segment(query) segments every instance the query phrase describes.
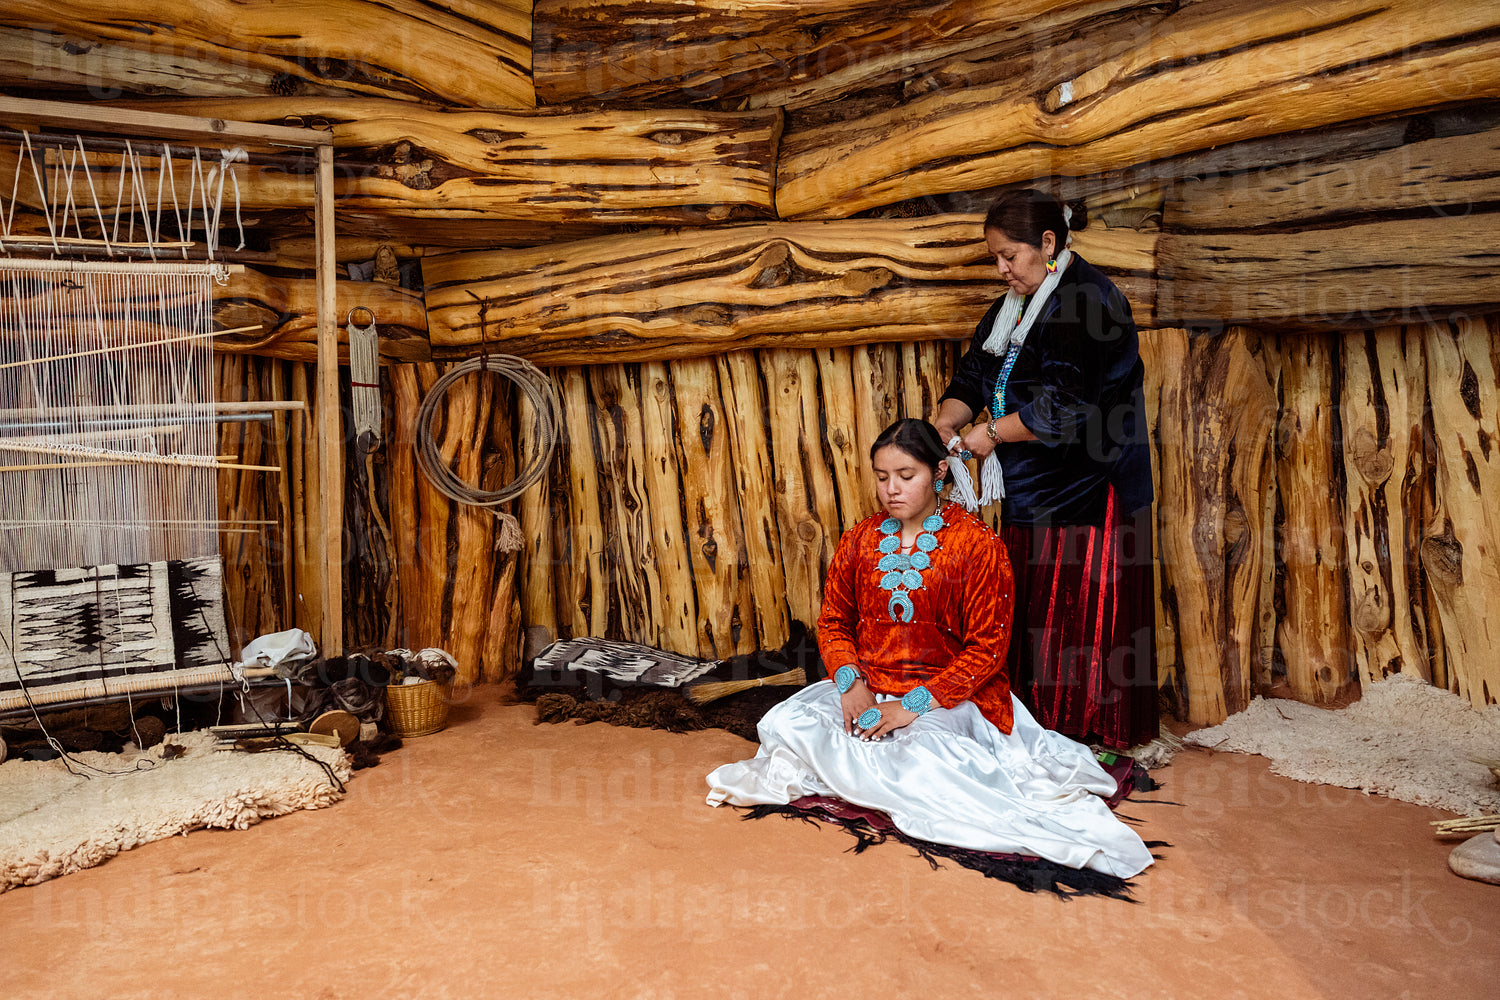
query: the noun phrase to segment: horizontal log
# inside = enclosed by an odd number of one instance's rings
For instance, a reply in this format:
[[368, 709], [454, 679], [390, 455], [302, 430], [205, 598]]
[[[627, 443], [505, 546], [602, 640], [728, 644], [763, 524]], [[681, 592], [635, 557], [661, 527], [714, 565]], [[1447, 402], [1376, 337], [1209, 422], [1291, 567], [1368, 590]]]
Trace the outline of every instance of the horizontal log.
[[[304, 361], [317, 360], [317, 291], [315, 278], [284, 277], [246, 268], [221, 285], [212, 286], [214, 326], [219, 329], [258, 328], [250, 331], [215, 338], [214, 350], [224, 353], [247, 353]], [[348, 364], [347, 332], [343, 329], [350, 311], [361, 306], [373, 314], [380, 337], [380, 355], [387, 361], [430, 360], [424, 303], [419, 293], [378, 282], [336, 281], [336, 318], [341, 363]], [[156, 304], [143, 311], [128, 301], [89, 303], [89, 308], [99, 307], [106, 322], [133, 316], [132, 335], [138, 341], [168, 338], [180, 331], [156, 324]], [[12, 298], [0, 299], [0, 337], [11, 335], [22, 321]], [[49, 286], [69, 281], [67, 272], [58, 272]], [[176, 303], [169, 297], [164, 305], [170, 315], [176, 311]]]
[[1493, 166], [1500, 154], [1500, 128], [1476, 134], [1436, 138], [1331, 161], [1323, 159], [1260, 168], [1250, 172], [1191, 179], [1179, 184], [1165, 204], [1163, 226], [1169, 230], [1250, 229], [1317, 223], [1375, 213], [1405, 212], [1417, 217], [1465, 216], [1477, 205], [1500, 201], [1500, 179]]
[[1268, 6], [1239, 0], [1209, 0], [1184, 6], [1124, 37], [1107, 31], [1087, 33], [981, 84], [946, 87], [888, 111], [845, 122], [787, 127], [778, 170], [777, 210], [782, 218], [837, 218], [918, 196], [1011, 183], [1048, 175], [1077, 176], [1128, 167], [1148, 155], [1160, 158], [1265, 135], [1317, 128], [1381, 115], [1500, 96], [1500, 9], [1487, 4], [1433, 6], [1416, 0], [1345, 0], [1315, 5], [1286, 0]]
[[1003, 42], [1009, 44], [1138, 4], [1130, 0], [1026, 0], [1003, 4], [973, 0], [940, 3], [929, 0], [703, 0], [677, 4], [643, 3], [639, 0], [537, 0], [533, 17], [533, 70], [538, 104], [584, 101], [655, 101], [676, 105], [749, 99], [752, 107], [795, 107], [826, 103], [843, 94], [911, 76], [917, 67], [974, 53]]
[[[541, 364], [575, 364], [694, 357], [753, 347], [831, 347], [878, 342], [966, 339], [1000, 288], [981, 236], [982, 216], [941, 216], [917, 219], [744, 225], [692, 231], [650, 231], [535, 249], [451, 254], [424, 260], [430, 333], [436, 350], [453, 352], [487, 342]], [[1153, 237], [1128, 231], [1082, 232], [1074, 243], [1081, 253], [1117, 264], [1149, 267]]]
[[1447, 310], [1494, 306], [1500, 297], [1500, 212], [1458, 217], [1400, 219], [1289, 233], [1166, 233], [1159, 238], [1156, 313], [1160, 322], [1294, 323], [1298, 325], [1360, 327], [1397, 320], [1441, 317]]
[[[13, 29], [4, 43], [0, 66], [9, 69], [0, 86], [34, 88], [38, 81], [80, 89], [96, 99], [101, 93], [298, 94], [303, 88], [487, 107], [524, 108], [535, 104], [530, 75], [530, 4], [524, 0], [490, 0], [440, 5], [411, 0], [386, 0], [378, 4], [349, 0], [324, 0], [312, 6], [226, 0], [200, 0], [175, 6], [158, 0], [121, 0], [105, 9], [79, 0], [9, 0], [0, 11], [0, 24]], [[40, 67], [40, 78], [23, 71], [28, 64]]]
[[[131, 105], [175, 112], [256, 121], [299, 120], [326, 123], [332, 128], [337, 152], [335, 190], [339, 212], [356, 211], [436, 219], [514, 219], [532, 222], [641, 223], [699, 223], [771, 216], [781, 118], [780, 111], [718, 112], [688, 110], [587, 112], [572, 114], [536, 114], [440, 110], [387, 99], [279, 99], [177, 100]], [[240, 173], [240, 198], [248, 211], [301, 208], [311, 204], [312, 172], [298, 167], [251, 165]]]

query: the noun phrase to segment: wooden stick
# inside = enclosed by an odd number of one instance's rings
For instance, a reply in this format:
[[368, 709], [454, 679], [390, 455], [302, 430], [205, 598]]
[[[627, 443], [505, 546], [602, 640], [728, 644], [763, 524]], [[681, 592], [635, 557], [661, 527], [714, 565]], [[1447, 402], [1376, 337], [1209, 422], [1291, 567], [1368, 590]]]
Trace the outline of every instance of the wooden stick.
[[[0, 364], [0, 369], [41, 364], [56, 361], [156, 346], [197, 339], [203, 334], [191, 334], [181, 336], [137, 343], [120, 345], [36, 359], [23, 360]], [[255, 331], [263, 329], [262, 323], [211, 332], [211, 336]]]

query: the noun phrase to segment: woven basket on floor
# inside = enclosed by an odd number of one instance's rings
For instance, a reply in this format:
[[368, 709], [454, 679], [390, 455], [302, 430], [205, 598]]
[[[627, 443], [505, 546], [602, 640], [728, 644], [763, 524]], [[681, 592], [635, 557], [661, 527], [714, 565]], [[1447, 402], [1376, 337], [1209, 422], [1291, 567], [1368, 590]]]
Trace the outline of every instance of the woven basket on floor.
[[449, 708], [449, 691], [432, 681], [424, 681], [416, 684], [387, 686], [386, 690], [387, 706], [391, 725], [395, 734], [404, 738], [428, 735], [440, 731], [445, 725]]

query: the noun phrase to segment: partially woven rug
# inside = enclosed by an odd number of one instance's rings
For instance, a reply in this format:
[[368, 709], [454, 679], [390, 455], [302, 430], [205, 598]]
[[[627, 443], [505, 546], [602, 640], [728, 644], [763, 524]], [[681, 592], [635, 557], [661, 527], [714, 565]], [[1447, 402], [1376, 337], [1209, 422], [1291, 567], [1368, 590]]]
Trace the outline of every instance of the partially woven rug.
[[1256, 754], [1270, 758], [1272, 772], [1301, 781], [1351, 788], [1466, 815], [1500, 812], [1500, 790], [1489, 770], [1469, 757], [1500, 758], [1500, 705], [1476, 711], [1466, 700], [1409, 675], [1395, 674], [1382, 681], [1365, 684], [1359, 701], [1339, 710], [1322, 709], [1292, 701], [1260, 698], [1222, 724], [1189, 733], [1184, 742], [1216, 750]]
[[[64, 760], [36, 761], [14, 759], [0, 765], [0, 892], [46, 880], [103, 863], [114, 855], [142, 844], [202, 828], [243, 829], [266, 818], [330, 805], [343, 796], [320, 765], [292, 751], [250, 753], [214, 750], [216, 739], [208, 732], [169, 735], [166, 741], [148, 750], [114, 754], [87, 752], [72, 755], [81, 774], [70, 773]], [[309, 745], [302, 749], [328, 765], [341, 783], [350, 777], [350, 759], [342, 750]]]

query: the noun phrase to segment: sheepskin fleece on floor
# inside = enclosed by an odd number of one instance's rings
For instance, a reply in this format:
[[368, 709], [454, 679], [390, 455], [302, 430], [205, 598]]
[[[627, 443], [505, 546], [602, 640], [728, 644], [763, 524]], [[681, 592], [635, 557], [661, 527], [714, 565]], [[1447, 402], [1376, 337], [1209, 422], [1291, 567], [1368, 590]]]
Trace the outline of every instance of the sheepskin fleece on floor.
[[[163, 744], [143, 752], [129, 749], [123, 754], [83, 753], [74, 755], [79, 761], [110, 774], [87, 778], [70, 773], [62, 760], [40, 762], [17, 759], [0, 764], [0, 893], [103, 863], [117, 853], [149, 842], [201, 828], [243, 829], [267, 817], [330, 805], [342, 796], [319, 766], [292, 752], [247, 753], [215, 750], [216, 740], [210, 732], [169, 735]], [[342, 750], [307, 746], [308, 752], [328, 763], [343, 782], [350, 778], [350, 758]], [[187, 751], [174, 759], [163, 759], [163, 747], [176, 744]]]
[[1287, 700], [1255, 698], [1249, 707], [1219, 725], [1188, 733], [1186, 743], [1219, 750], [1256, 754], [1272, 759], [1271, 771], [1301, 781], [1352, 788], [1467, 815], [1500, 812], [1500, 790], [1491, 772], [1468, 757], [1500, 758], [1500, 704], [1477, 712], [1466, 700], [1409, 675], [1396, 674], [1380, 682], [1366, 683], [1359, 701], [1341, 710], [1322, 709]]

